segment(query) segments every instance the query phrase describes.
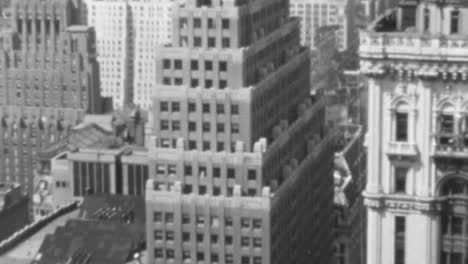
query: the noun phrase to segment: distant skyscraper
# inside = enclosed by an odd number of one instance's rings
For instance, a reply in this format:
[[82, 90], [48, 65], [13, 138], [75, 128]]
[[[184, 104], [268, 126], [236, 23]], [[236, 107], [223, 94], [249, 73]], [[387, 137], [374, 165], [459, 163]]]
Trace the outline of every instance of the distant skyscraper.
[[97, 35], [98, 58], [101, 68], [101, 84], [103, 95], [114, 97], [114, 107], [122, 107], [125, 103], [134, 102], [145, 109], [150, 108], [153, 86], [156, 80], [155, 50], [159, 46], [170, 42], [172, 31], [172, 25], [171, 12], [174, 0], [153, 0], [149, 1], [131, 0], [87, 0], [87, 11], [88, 25], [95, 27]]
[[350, 25], [347, 12], [348, 4], [353, 1], [347, 0], [290, 0], [290, 15], [299, 17], [301, 20], [301, 44], [309, 47], [314, 50], [317, 49], [318, 44], [317, 41], [317, 36], [320, 27], [327, 26], [337, 26], [336, 31], [335, 29], [337, 42], [339, 50], [344, 50], [348, 48], [349, 44]]
[[308, 49], [300, 46], [300, 21], [289, 17], [289, 0], [228, 1], [224, 0], [202, 1], [189, 0], [175, 8], [172, 45], [158, 50], [156, 58], [157, 72], [152, 114], [153, 135], [148, 143], [149, 179], [146, 186], [148, 263], [214, 263], [239, 264], [330, 263], [332, 256], [333, 171], [333, 136], [322, 141], [324, 110], [324, 101], [311, 105], [309, 86], [310, 59]]
[[99, 91], [99, 68], [95, 56], [94, 44], [95, 38], [94, 31], [90, 28], [79, 24], [77, 17], [80, 11], [72, 0], [14, 0], [11, 7], [10, 22], [12, 29], [0, 34], [0, 98], [2, 123], [0, 127], [0, 157], [0, 177], [5, 180], [18, 182], [31, 193], [33, 184], [32, 177], [35, 164], [37, 150], [43, 145], [53, 141], [67, 134], [69, 129], [78, 121], [85, 112], [92, 113], [104, 111]]
[[468, 6], [465, 0], [443, 1], [403, 1], [399, 8], [374, 22], [373, 27], [361, 32], [361, 71], [369, 77], [369, 131], [367, 139], [368, 149], [368, 182], [364, 196], [368, 211], [367, 264], [402, 264], [406, 263], [451, 264], [467, 263], [468, 213], [468, 162], [468, 94], [467, 89], [468, 63]]

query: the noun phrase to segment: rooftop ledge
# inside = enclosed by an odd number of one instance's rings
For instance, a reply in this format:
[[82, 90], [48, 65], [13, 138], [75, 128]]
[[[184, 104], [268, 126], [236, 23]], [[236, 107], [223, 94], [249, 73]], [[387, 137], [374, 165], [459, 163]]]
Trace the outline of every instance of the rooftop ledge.
[[360, 48], [359, 52], [362, 59], [370, 58], [411, 59], [439, 60], [444, 59], [452, 61], [464, 61], [468, 60], [468, 36], [462, 35], [439, 35], [411, 32], [377, 32], [369, 30], [360, 31]]

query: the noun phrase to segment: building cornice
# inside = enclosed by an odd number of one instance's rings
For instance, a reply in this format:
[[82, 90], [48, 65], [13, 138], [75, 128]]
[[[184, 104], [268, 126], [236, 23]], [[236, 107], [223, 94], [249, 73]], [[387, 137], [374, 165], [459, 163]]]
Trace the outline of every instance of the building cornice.
[[440, 212], [442, 207], [439, 201], [432, 197], [419, 197], [402, 195], [392, 194], [379, 194], [363, 192], [364, 201], [364, 205], [369, 208], [377, 210], [395, 210], [414, 211], [426, 214], [436, 213]]

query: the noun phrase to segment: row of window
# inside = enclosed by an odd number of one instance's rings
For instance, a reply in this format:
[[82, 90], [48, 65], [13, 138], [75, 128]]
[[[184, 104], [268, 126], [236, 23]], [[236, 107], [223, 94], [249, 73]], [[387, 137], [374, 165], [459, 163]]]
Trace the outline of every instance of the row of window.
[[[186, 164], [184, 167], [184, 177], [190, 177], [195, 175], [199, 175], [200, 177], [204, 177], [208, 174], [207, 167], [202, 165], [198, 166], [197, 174], [193, 174], [196, 170], [194, 166]], [[156, 175], [176, 175], [177, 171], [177, 166], [174, 164], [164, 165], [166, 164], [156, 164]], [[233, 168], [228, 168], [225, 170], [225, 174], [228, 179], [236, 179], [236, 170]], [[248, 180], [255, 181], [257, 180], [257, 171], [254, 169], [249, 169], [247, 172], [247, 176]], [[211, 175], [215, 178], [220, 178], [222, 174], [222, 169], [219, 167], [212, 167]]]
[[[168, 249], [164, 250], [161, 248], [155, 248], [154, 255], [156, 259], [162, 259], [164, 258], [168, 260], [173, 260], [175, 257], [175, 253], [173, 249]], [[196, 262], [210, 261], [210, 263], [217, 264], [220, 260], [220, 255], [216, 253], [211, 253], [210, 259], [205, 258], [205, 252], [197, 252], [196, 257]], [[241, 264], [261, 264], [263, 259], [259, 256], [250, 257], [252, 256], [241, 256]], [[184, 249], [182, 256], [184, 262], [192, 260], [190, 251]], [[234, 258], [232, 254], [225, 254], [225, 259], [224, 264], [234, 264]], [[165, 256], [164, 254], [165, 251]]]
[[[206, 22], [208, 29], [212, 29], [216, 28], [216, 23], [215, 19], [211, 18], [206, 18]], [[230, 20], [226, 18], [222, 18], [224, 19], [221, 19], [221, 28], [227, 30], [231, 29], [230, 28]], [[194, 28], [201, 28], [202, 26], [202, 19], [200, 18], [193, 18], [192, 23]], [[179, 24], [180, 28], [187, 28], [188, 22], [188, 18], [181, 17], [180, 19], [179, 17]]]
[[[174, 78], [164, 77], [163, 80], [163, 84], [166, 85], [183, 85], [184, 83], [182, 78]], [[190, 87], [193, 88], [197, 88], [201, 86], [200, 81], [199, 79], [192, 78], [190, 82]], [[214, 83], [213, 80], [209, 79], [205, 79], [204, 82], [204, 88], [206, 89], [210, 89], [214, 87]], [[222, 90], [227, 88], [228, 84], [227, 80], [219, 80], [219, 82], [217, 88]]]
[[[157, 223], [174, 224], [174, 212], [153, 212], [153, 221]], [[262, 219], [253, 218], [255, 219], [245, 217], [241, 217], [240, 222], [242, 228], [245, 229], [251, 229], [251, 228], [260, 230], [262, 227]], [[209, 222], [212, 227], [218, 227], [220, 223], [220, 220], [218, 216], [210, 216]], [[190, 224], [192, 220], [190, 214], [186, 213], [182, 213], [182, 224]], [[197, 225], [204, 225], [206, 220], [205, 215], [196, 215], [195, 220]], [[232, 216], [225, 216], [224, 219], [225, 226], [232, 227], [234, 221]]]
[[[165, 148], [176, 148], [177, 146], [177, 139], [175, 138], [160, 138], [160, 147]], [[228, 151], [235, 152], [236, 144], [236, 142], [231, 142], [230, 150], [228, 145], [227, 147], [225, 142], [218, 141], [217, 143], [216, 141], [216, 151], [220, 152], [223, 151]], [[188, 140], [188, 150], [199, 150], [197, 141], [193, 140]], [[207, 141], [203, 141], [201, 145], [201, 150], [206, 151], [212, 150], [211, 147], [211, 142]]]
[[[160, 104], [160, 111], [163, 112], [179, 112], [181, 111], [181, 107], [179, 102], [173, 102], [161, 101]], [[194, 102], [189, 102], [187, 105], [188, 112], [192, 113], [197, 111], [197, 104]], [[216, 113], [219, 114], [225, 114], [226, 112], [225, 105], [223, 104], [217, 104], [216, 107]], [[234, 115], [238, 115], [239, 113], [239, 105], [235, 104], [232, 104], [230, 108], [230, 114]], [[210, 113], [211, 108], [211, 104], [207, 103], [203, 103], [202, 106], [202, 112], [205, 113]]]
[[[254, 237], [242, 236], [240, 242], [242, 247], [247, 247], [262, 248], [262, 237]], [[173, 231], [154, 230], [154, 240], [159, 241], [174, 242], [175, 238], [175, 233]], [[211, 244], [215, 245], [219, 243], [219, 234], [210, 234], [210, 240], [205, 241], [205, 234], [201, 233], [197, 233], [195, 237], [197, 243], [211, 242]], [[227, 246], [232, 246], [234, 243], [232, 235], [226, 235], [223, 243]], [[191, 241], [191, 232], [183, 232], [182, 237], [183, 242], [186, 243]]]
[[[180, 121], [176, 120], [172, 120], [171, 122], [168, 120], [161, 120], [160, 123], [160, 128], [162, 131], [166, 131], [170, 130], [175, 131], [180, 131], [181, 129], [181, 125]], [[231, 123], [231, 133], [234, 134], [238, 134], [240, 131], [240, 127], [238, 123]], [[211, 123], [209, 122], [203, 122], [202, 125], [202, 131], [207, 133], [211, 132]], [[189, 122], [188, 124], [188, 128], [189, 132], [196, 132], [197, 130], [197, 123], [195, 122]], [[219, 133], [224, 133], [225, 131], [225, 124], [223, 123], [217, 123], [216, 128], [216, 132]]]
[[[176, 59], [172, 61], [169, 59], [164, 59], [163, 62], [163, 69], [183, 70], [183, 61], [180, 59]], [[214, 70], [213, 64], [214, 65], [213, 61], [207, 60], [201, 65], [204, 65], [204, 70], [206, 71], [210, 71]], [[228, 68], [228, 66], [226, 61], [219, 61], [218, 64], [218, 71], [220, 71], [227, 72]], [[197, 71], [200, 69], [198, 60], [191, 60], [190, 63], [190, 69], [193, 71]]]

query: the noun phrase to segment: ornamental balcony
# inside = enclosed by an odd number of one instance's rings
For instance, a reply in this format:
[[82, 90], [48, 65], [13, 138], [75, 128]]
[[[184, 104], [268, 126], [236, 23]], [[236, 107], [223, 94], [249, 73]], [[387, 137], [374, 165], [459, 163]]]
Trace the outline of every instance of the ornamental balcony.
[[415, 143], [410, 142], [390, 141], [387, 145], [387, 152], [386, 150], [387, 155], [395, 156], [414, 157], [418, 155], [418, 151], [417, 146]]
[[432, 156], [440, 158], [459, 158], [468, 159], [468, 132], [461, 135], [457, 134], [437, 133], [439, 134], [434, 135], [435, 140], [436, 144], [434, 146]]

